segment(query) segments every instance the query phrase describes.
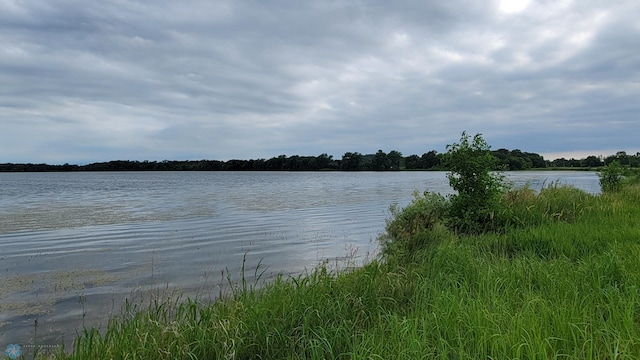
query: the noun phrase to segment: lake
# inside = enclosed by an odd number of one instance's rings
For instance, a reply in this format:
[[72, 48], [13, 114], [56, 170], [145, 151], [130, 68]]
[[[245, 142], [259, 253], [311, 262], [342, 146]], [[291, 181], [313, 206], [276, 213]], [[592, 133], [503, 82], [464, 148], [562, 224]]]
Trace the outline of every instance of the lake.
[[[279, 274], [297, 275], [325, 261], [339, 267], [358, 265], [377, 255], [377, 236], [383, 231], [390, 204], [406, 205], [411, 201], [413, 190], [451, 193], [445, 172], [80, 172], [76, 173], [0, 173], [0, 348], [12, 343], [29, 344], [34, 342], [34, 331], [40, 344], [69, 344], [83, 326], [104, 326], [109, 315], [120, 315], [122, 300], [144, 301], [153, 292], [176, 292], [213, 300], [228, 283], [240, 279], [243, 262], [247, 279], [252, 283], [260, 272], [264, 281]], [[506, 172], [507, 178], [516, 185], [528, 184], [536, 190], [555, 181], [572, 185], [592, 193], [599, 192], [598, 178], [594, 172], [572, 171], [550, 172]]]

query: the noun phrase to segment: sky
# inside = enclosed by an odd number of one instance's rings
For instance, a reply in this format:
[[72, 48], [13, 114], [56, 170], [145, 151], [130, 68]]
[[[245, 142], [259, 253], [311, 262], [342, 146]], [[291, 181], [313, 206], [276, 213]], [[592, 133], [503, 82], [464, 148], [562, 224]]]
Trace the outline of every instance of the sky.
[[345, 152], [399, 151], [405, 156], [433, 151], [446, 152], [446, 145], [459, 141], [462, 130], [470, 134], [481, 133], [493, 149], [506, 148], [538, 153], [549, 159], [640, 152], [640, 0], [549, 0], [345, 1], [215, 0], [149, 1], [121, 0], [0, 0], [0, 162], [26, 163], [77, 164], [115, 160], [217, 160], [269, 158], [280, 155], [314, 156], [326, 153], [340, 159]]

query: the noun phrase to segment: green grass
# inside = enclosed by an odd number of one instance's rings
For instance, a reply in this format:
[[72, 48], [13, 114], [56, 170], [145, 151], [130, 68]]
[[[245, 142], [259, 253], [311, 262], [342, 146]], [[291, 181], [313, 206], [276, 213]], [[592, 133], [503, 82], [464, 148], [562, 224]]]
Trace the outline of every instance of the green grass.
[[241, 284], [228, 296], [212, 304], [176, 297], [157, 299], [144, 309], [128, 303], [121, 317], [112, 319], [105, 331], [87, 330], [78, 338], [70, 354], [57, 354], [57, 359], [453, 359], [638, 359], [640, 355], [640, 185], [630, 185], [616, 193], [594, 196], [572, 188], [553, 185], [537, 194], [524, 188], [503, 197], [503, 212], [494, 216], [505, 225], [502, 231], [472, 236], [455, 234], [447, 230], [439, 197], [419, 197], [405, 210], [397, 210], [387, 226], [394, 234], [383, 238], [384, 257], [355, 270], [335, 274], [324, 267], [292, 279], [279, 278], [258, 290]]

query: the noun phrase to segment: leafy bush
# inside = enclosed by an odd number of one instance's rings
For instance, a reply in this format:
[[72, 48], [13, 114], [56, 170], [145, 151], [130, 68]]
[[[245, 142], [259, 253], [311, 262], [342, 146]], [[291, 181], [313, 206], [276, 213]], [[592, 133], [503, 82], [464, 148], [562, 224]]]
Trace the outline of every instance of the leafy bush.
[[450, 171], [447, 175], [450, 185], [457, 193], [450, 196], [449, 224], [454, 230], [464, 233], [478, 233], [492, 229], [494, 224], [493, 220], [500, 209], [500, 199], [505, 187], [504, 177], [500, 174], [491, 171], [497, 166], [497, 160], [490, 151], [490, 147], [480, 134], [476, 134], [472, 139], [463, 131], [460, 143], [455, 143], [447, 146], [448, 151], [445, 155], [445, 162]]
[[621, 186], [621, 182], [623, 178], [623, 169], [620, 165], [618, 161], [614, 161], [607, 166], [598, 173], [600, 185], [603, 192], [611, 192], [620, 190]]
[[379, 238], [382, 246], [382, 252], [387, 255], [392, 253], [396, 254], [400, 251], [409, 253], [435, 239], [429, 238], [428, 232], [442, 225], [446, 217], [449, 210], [449, 203], [445, 197], [436, 193], [424, 192], [421, 196], [416, 190], [413, 201], [404, 208], [400, 208], [396, 205], [392, 205], [390, 209], [391, 217], [387, 222], [386, 227], [386, 233]]

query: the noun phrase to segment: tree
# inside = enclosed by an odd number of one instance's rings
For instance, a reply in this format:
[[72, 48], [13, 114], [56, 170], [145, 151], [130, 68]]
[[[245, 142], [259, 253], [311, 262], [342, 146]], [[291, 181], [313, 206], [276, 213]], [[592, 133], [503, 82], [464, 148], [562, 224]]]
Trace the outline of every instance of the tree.
[[533, 168], [545, 168], [546, 166], [546, 162], [544, 159], [544, 157], [538, 154], [534, 153], [529, 153], [525, 152], [524, 154], [531, 163]]
[[409, 156], [405, 158], [405, 168], [410, 170], [423, 168], [421, 165], [421, 160], [419, 156], [414, 154]]
[[341, 165], [342, 170], [354, 171], [360, 169], [360, 164], [362, 160], [362, 156], [363, 155], [358, 152], [353, 153], [349, 152], [348, 152], [344, 154], [342, 158]]
[[593, 156], [588, 156], [584, 161], [584, 165], [588, 167], [597, 167], [602, 165], [602, 164], [601, 160], [597, 157], [592, 155]]
[[510, 156], [507, 160], [508, 170], [521, 170], [525, 168], [525, 164], [523, 162], [521, 158], [517, 157]]
[[434, 167], [440, 165], [440, 159], [437, 152], [434, 150], [432, 150], [428, 152], [423, 154], [421, 158], [423, 162], [423, 165], [425, 169], [429, 169]]
[[456, 194], [450, 195], [450, 224], [455, 230], [465, 233], [477, 233], [491, 229], [493, 219], [499, 207], [500, 197], [505, 186], [503, 175], [491, 173], [497, 164], [497, 160], [490, 151], [490, 147], [480, 134], [476, 134], [472, 140], [467, 133], [463, 132], [459, 143], [448, 145], [445, 157], [446, 164], [450, 170], [447, 175], [451, 187], [455, 190]]
[[381, 150], [378, 150], [374, 157], [372, 161], [372, 170], [381, 171], [387, 170], [389, 167], [389, 162], [387, 156], [387, 154]]
[[333, 157], [334, 156], [323, 153], [317, 157], [317, 162], [319, 169], [329, 169], [331, 166], [332, 161], [333, 163]]
[[286, 160], [286, 155], [279, 155], [278, 157], [274, 157], [267, 160], [266, 159], [265, 165], [265, 169], [271, 171], [279, 171], [283, 170]]
[[623, 165], [629, 165], [628, 155], [627, 155], [626, 151], [618, 151], [615, 156], [622, 166]]
[[400, 170], [403, 157], [401, 152], [395, 150], [391, 150], [387, 157], [389, 164], [389, 169], [394, 170]]

